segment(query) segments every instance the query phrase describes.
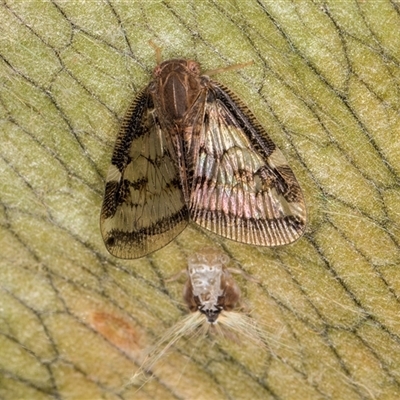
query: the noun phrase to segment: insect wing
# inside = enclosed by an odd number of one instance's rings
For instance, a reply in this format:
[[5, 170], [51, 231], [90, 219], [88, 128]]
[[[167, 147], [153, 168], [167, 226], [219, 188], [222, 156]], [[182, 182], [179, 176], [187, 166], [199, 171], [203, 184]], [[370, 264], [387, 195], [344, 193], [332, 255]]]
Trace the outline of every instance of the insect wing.
[[194, 173], [190, 204], [191, 219], [201, 226], [219, 235], [241, 242], [254, 245], [273, 246], [288, 244], [299, 238], [305, 229], [306, 211], [302, 193], [294, 175], [281, 152], [271, 140], [252, 114], [229, 90], [214, 82], [209, 81], [207, 99], [204, 111], [204, 119], [201, 124], [200, 141]]
[[166, 245], [185, 228], [188, 222], [188, 210], [183, 198], [179, 175], [174, 162], [175, 156], [173, 148], [161, 128], [148, 87], [138, 95], [138, 96], [128, 112], [117, 138], [110, 166], [106, 180], [106, 186], [100, 221], [102, 235], [107, 249], [112, 255], [122, 258], [136, 258], [141, 257]]

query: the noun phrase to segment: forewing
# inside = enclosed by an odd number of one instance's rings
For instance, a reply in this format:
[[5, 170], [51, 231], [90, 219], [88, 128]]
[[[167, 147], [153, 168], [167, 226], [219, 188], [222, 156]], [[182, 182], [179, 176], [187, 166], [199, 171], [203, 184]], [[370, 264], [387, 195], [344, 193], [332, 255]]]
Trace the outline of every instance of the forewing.
[[141, 257], [162, 247], [168, 243], [184, 229], [188, 222], [188, 209], [184, 202], [179, 176], [174, 161], [175, 153], [159, 124], [159, 119], [154, 108], [151, 96], [147, 88], [138, 95], [130, 109], [118, 135], [106, 181], [106, 186], [100, 221], [102, 235], [107, 249], [112, 255], [122, 258], [136, 258]]
[[302, 192], [294, 175], [281, 152], [274, 144], [247, 108], [241, 104], [239, 100], [225, 88], [215, 82], [209, 82], [209, 90], [199, 137], [200, 141], [195, 168], [190, 203], [190, 214], [192, 219], [201, 226], [219, 235], [244, 243], [265, 246], [274, 246], [288, 244], [299, 238], [305, 229], [306, 217], [306, 210]]

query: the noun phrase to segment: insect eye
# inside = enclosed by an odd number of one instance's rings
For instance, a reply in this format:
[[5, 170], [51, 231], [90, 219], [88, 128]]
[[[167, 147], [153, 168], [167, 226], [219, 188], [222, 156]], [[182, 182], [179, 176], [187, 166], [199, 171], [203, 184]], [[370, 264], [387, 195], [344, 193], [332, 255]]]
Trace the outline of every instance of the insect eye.
[[220, 260], [223, 265], [228, 264], [229, 260], [229, 257], [228, 256], [224, 254], [225, 255], [221, 255], [220, 258]]
[[160, 65], [158, 65], [154, 68], [153, 75], [155, 77], [156, 77], [160, 75], [162, 69], [161, 69]]
[[188, 63], [188, 69], [192, 72], [198, 74], [200, 72], [199, 69], [198, 64], [194, 61], [190, 60]]
[[154, 93], [155, 91], [156, 93], [156, 84], [157, 83], [153, 82], [151, 83], [150, 83], [149, 87], [149, 91]]

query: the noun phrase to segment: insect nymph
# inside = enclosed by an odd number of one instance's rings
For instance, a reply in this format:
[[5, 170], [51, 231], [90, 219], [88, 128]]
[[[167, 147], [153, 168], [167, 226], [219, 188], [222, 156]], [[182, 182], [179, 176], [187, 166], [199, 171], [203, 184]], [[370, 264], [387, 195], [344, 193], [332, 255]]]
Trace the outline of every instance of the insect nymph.
[[268, 334], [255, 320], [244, 312], [245, 307], [241, 300], [241, 296], [239, 287], [234, 280], [231, 273], [235, 272], [243, 275], [249, 280], [256, 282], [255, 278], [246, 274], [239, 270], [227, 268], [230, 261], [228, 256], [212, 248], [203, 248], [202, 250], [193, 254], [189, 257], [187, 270], [179, 273], [169, 280], [174, 280], [184, 272], [188, 276], [183, 292], [183, 296], [191, 313], [179, 321], [164, 333], [154, 346], [146, 351], [146, 357], [141, 367], [134, 377], [135, 378], [143, 372], [150, 371], [155, 364], [167, 353], [170, 348], [184, 336], [191, 338], [197, 337], [201, 339], [210, 336], [231, 339], [236, 342], [247, 341], [257, 345], [257, 351], [264, 350], [268, 348]]
[[196, 253], [190, 256], [188, 262], [188, 279], [184, 288], [184, 298], [191, 312], [199, 311], [206, 316], [208, 322], [214, 324], [222, 311], [231, 311], [239, 304], [240, 296], [240, 290], [238, 286], [227, 269], [225, 264], [229, 261], [228, 256], [220, 255], [206, 250], [201, 253]]
[[162, 62], [154, 69], [154, 80], [139, 94], [128, 112], [117, 138], [108, 174], [101, 214], [101, 230], [105, 244], [110, 253], [121, 258], [138, 258], [163, 247], [174, 238], [192, 221], [204, 228], [224, 237], [243, 243], [262, 246], [276, 246], [290, 243], [298, 239], [304, 232], [306, 220], [306, 210], [302, 193], [294, 175], [283, 155], [247, 108], [226, 88], [200, 73], [199, 64], [192, 60], [177, 59]]

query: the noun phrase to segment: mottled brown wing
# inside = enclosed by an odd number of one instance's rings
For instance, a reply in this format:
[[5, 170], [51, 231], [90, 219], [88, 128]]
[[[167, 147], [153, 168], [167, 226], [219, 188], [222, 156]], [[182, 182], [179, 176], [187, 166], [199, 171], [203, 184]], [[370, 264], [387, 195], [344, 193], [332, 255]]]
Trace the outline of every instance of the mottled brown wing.
[[138, 96], [130, 109], [118, 135], [106, 181], [106, 185], [100, 220], [101, 230], [106, 247], [112, 255], [122, 258], [136, 258], [141, 257], [166, 245], [184, 229], [188, 222], [188, 209], [184, 202], [179, 175], [174, 160], [175, 155], [171, 145], [161, 128], [147, 87]]
[[191, 219], [201, 226], [219, 235], [244, 243], [263, 246], [276, 246], [290, 243], [302, 236], [306, 223], [306, 210], [302, 192], [294, 175], [281, 152], [274, 144], [247, 108], [241, 104], [239, 100], [225, 88], [214, 82], [209, 82], [209, 88], [200, 135], [200, 141], [194, 173], [190, 202], [190, 211]]

